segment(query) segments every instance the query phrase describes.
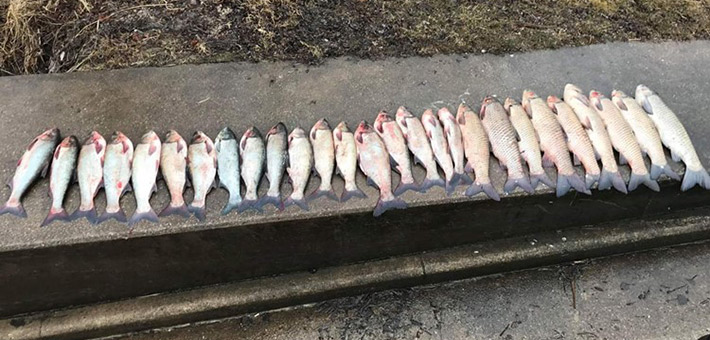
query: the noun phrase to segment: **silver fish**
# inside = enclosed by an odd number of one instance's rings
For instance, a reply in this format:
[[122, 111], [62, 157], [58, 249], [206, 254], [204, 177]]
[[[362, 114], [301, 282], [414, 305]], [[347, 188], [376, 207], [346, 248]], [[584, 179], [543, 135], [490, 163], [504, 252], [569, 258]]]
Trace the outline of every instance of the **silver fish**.
[[98, 218], [98, 224], [110, 219], [114, 219], [120, 222], [127, 222], [126, 216], [120, 205], [120, 198], [125, 192], [130, 190], [130, 183], [133, 154], [133, 144], [123, 133], [116, 131], [112, 136], [111, 143], [107, 144], [104, 159], [103, 175], [104, 189], [106, 196], [106, 211]]
[[217, 171], [217, 155], [212, 140], [201, 131], [197, 131], [193, 135], [191, 143], [188, 147], [188, 153], [187, 162], [194, 194], [193, 200], [187, 209], [193, 213], [199, 221], [204, 221], [206, 217], [206, 197], [210, 190], [216, 186], [215, 179]]
[[465, 173], [465, 153], [463, 143], [463, 139], [461, 130], [453, 114], [445, 107], [438, 110], [437, 115], [443, 127], [450, 153], [453, 162], [455, 175], [458, 179], [457, 182], [461, 182], [464, 184], [472, 184], [473, 182], [469, 176]]
[[103, 167], [106, 145], [105, 139], [97, 132], [93, 131], [89, 137], [85, 140], [78, 157], [77, 175], [80, 191], [81, 203], [77, 210], [74, 211], [70, 217], [72, 221], [84, 217], [93, 224], [97, 223], [97, 215], [94, 204], [94, 199], [103, 182]]
[[145, 220], [153, 222], [158, 222], [158, 217], [150, 205], [150, 199], [152, 195], [156, 190], [156, 180], [160, 164], [161, 153], [161, 141], [157, 134], [151, 130], [142, 136], [140, 143], [135, 146], [132, 168], [132, 187], [136, 202], [136, 209], [133, 216], [129, 220], [129, 225], [133, 225], [141, 220]]
[[664, 145], [670, 149], [672, 157], [676, 161], [681, 160], [685, 163], [686, 169], [681, 186], [681, 190], [685, 191], [696, 185], [696, 184], [706, 189], [710, 189], [710, 177], [704, 167], [700, 160], [689, 136], [683, 125], [673, 111], [665, 104], [661, 98], [647, 87], [643, 85], [639, 85], [636, 90], [636, 100], [646, 111], [658, 130], [661, 139]]
[[508, 171], [508, 178], [504, 186], [504, 191], [511, 194], [516, 186], [529, 193], [535, 193], [523, 168], [518, 144], [515, 131], [508, 117], [505, 109], [496, 98], [489, 96], [483, 100], [479, 117], [491, 143], [491, 148], [494, 155], [499, 161], [500, 165]]
[[219, 179], [219, 185], [224, 188], [229, 192], [229, 197], [228, 202], [222, 210], [221, 214], [227, 214], [240, 205], [242, 200], [241, 195], [241, 181], [239, 153], [239, 143], [236, 136], [230, 128], [226, 127], [220, 131], [215, 141], [215, 148], [217, 152], [217, 168]]
[[240, 142], [240, 155], [242, 160], [241, 165], [241, 175], [246, 185], [246, 192], [243, 200], [238, 209], [239, 213], [249, 209], [254, 209], [260, 212], [262, 211], [258, 204], [258, 188], [264, 171], [265, 147], [261, 134], [256, 127], [250, 127], [243, 135]]
[[304, 192], [307, 186], [313, 167], [314, 162], [313, 155], [313, 150], [310, 143], [309, 138], [303, 128], [297, 127], [290, 133], [288, 141], [289, 147], [288, 151], [289, 159], [289, 166], [286, 170], [289, 175], [293, 190], [291, 194], [285, 201], [285, 206], [289, 206], [294, 204], [300, 207], [304, 210], [309, 210], [307, 203], [304, 198]]
[[18, 160], [16, 170], [14, 176], [8, 183], [12, 192], [5, 205], [0, 208], [0, 216], [7, 213], [21, 217], [28, 217], [21, 203], [21, 199], [25, 192], [38, 176], [44, 177], [49, 169], [50, 164], [53, 152], [60, 138], [58, 129], [54, 128], [45, 131], [34, 139], [28, 146], [22, 157]]
[[48, 214], [41, 226], [45, 226], [56, 220], [68, 221], [69, 217], [63, 206], [65, 194], [73, 178], [76, 165], [79, 148], [79, 141], [74, 135], [66, 138], [56, 147], [54, 154], [51, 167], [49, 189], [49, 193], [52, 200], [52, 204]]
[[362, 121], [356, 130], [355, 137], [358, 154], [358, 163], [362, 171], [368, 178], [368, 182], [379, 189], [380, 193], [379, 199], [373, 213], [375, 217], [379, 216], [386, 211], [392, 209], [405, 209], [407, 206], [405, 202], [393, 194], [391, 186], [391, 175], [389, 157], [385, 144], [366, 121]]
[[408, 148], [412, 152], [414, 163], [420, 163], [426, 170], [426, 174], [425, 178], [420, 184], [419, 190], [423, 192], [434, 186], [438, 186], [445, 187], [445, 182], [439, 175], [435, 158], [428, 138], [422, 122], [418, 118], [413, 115], [404, 107], [399, 107], [396, 114], [396, 121], [400, 128], [406, 140]]
[[340, 122], [333, 131], [333, 137], [335, 148], [335, 155], [337, 168], [345, 183], [343, 192], [339, 201], [344, 202], [353, 197], [364, 198], [367, 196], [358, 188], [356, 181], [357, 163], [357, 150], [353, 133], [349, 129], [345, 122]]
[[467, 162], [464, 170], [467, 172], [473, 172], [475, 176], [475, 181], [467, 189], [465, 193], [468, 196], [473, 196], [481, 192], [485, 192], [491, 199], [498, 201], [500, 200], [499, 194], [493, 186], [490, 180], [489, 174], [490, 158], [490, 143], [478, 115], [462, 102], [458, 109], [456, 118], [462, 133], [463, 144]]
[[269, 181], [269, 188], [267, 194], [261, 198], [259, 205], [262, 207], [267, 204], [271, 204], [280, 210], [284, 210], [284, 205], [281, 198], [280, 188], [283, 177], [288, 161], [288, 133], [284, 124], [280, 122], [270, 129], [266, 136], [266, 177]]
[[643, 184], [655, 191], [661, 191], [657, 182], [651, 179], [639, 146], [632, 129], [612, 102], [598, 91], [592, 90], [589, 96], [591, 107], [597, 112], [604, 122], [610, 137], [613, 146], [620, 153], [620, 163], [628, 162], [632, 172], [628, 184], [628, 190], [631, 191], [638, 187], [639, 184]]
[[390, 156], [391, 164], [394, 169], [400, 174], [400, 184], [394, 189], [394, 194], [398, 196], [409, 190], [418, 191], [418, 186], [415, 181], [414, 177], [412, 173], [411, 160], [404, 136], [398, 125], [387, 112], [383, 111], [378, 114], [374, 124], [374, 129], [383, 141]]
[[179, 133], [171, 129], [166, 135], [165, 140], [161, 147], [160, 158], [160, 169], [170, 194], [170, 201], [158, 216], [162, 217], [172, 215], [178, 215], [188, 218], [190, 214], [185, 203], [183, 195], [187, 180], [187, 153], [188, 149], [185, 141]]
[[319, 187], [307, 199], [312, 200], [322, 196], [326, 196], [331, 199], [337, 201], [339, 200], [335, 194], [332, 187], [332, 178], [335, 166], [335, 152], [331, 129], [327, 121], [324, 117], [314, 125], [310, 132], [310, 141], [313, 147], [314, 159], [314, 166], [317, 174], [321, 179]]
[[576, 114], [589, 137], [594, 148], [597, 158], [601, 159], [602, 167], [597, 189], [604, 190], [614, 188], [618, 191], [627, 194], [626, 184], [620, 174], [609, 135], [603, 121], [596, 111], [590, 107], [590, 103], [587, 97], [580, 88], [572, 84], [567, 84], [564, 89], [564, 102], [571, 106]]
[[442, 125], [432, 111], [429, 109], [422, 114], [422, 122], [428, 138], [430, 142], [433, 153], [437, 162], [444, 172], [446, 179], [446, 192], [447, 196], [452, 194], [459, 180], [460, 175], [455, 172], [453, 162], [446, 137]]

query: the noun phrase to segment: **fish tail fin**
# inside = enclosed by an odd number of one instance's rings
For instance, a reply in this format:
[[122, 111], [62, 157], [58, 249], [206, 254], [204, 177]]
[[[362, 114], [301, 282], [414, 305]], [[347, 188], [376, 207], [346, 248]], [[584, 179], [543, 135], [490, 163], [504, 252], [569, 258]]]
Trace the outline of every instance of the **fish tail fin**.
[[142, 220], [144, 220], [156, 223], [159, 221], [158, 216], [154, 211], [153, 209], [148, 210], [150, 211], [142, 212], [135, 212], [128, 222], [128, 226], [132, 226]]
[[419, 191], [419, 186], [414, 182], [409, 183], [405, 183], [400, 181], [399, 185], [395, 188], [394, 193], [395, 196], [398, 196], [404, 193], [408, 190], [415, 191]]
[[206, 218], [206, 210], [205, 206], [195, 206], [191, 205], [187, 208], [190, 213], [191, 213], [201, 222], [205, 220]]
[[380, 198], [378, 201], [376, 206], [373, 212], [373, 217], [377, 217], [383, 214], [385, 211], [395, 209], [407, 209], [407, 204], [402, 199], [394, 197], [392, 200], [384, 201]]
[[264, 211], [260, 208], [262, 207], [258, 205], [258, 200], [254, 199], [256, 200], [242, 200], [241, 204], [237, 208], [239, 213], [241, 213], [247, 210], [251, 209], [256, 210], [261, 213]]
[[661, 190], [657, 182], [651, 179], [650, 175], [648, 172], [642, 175], [631, 173], [631, 174], [628, 186], [628, 190], [631, 191], [635, 190], [640, 184], [643, 184], [652, 190], [657, 192]]
[[233, 210], [238, 208], [242, 201], [241, 196], [237, 195], [232, 195], [230, 192], [230, 196], [228, 201], [223, 208], [221, 212], [222, 216], [228, 214]]
[[591, 193], [583, 181], [576, 173], [573, 173], [569, 175], [558, 174], [557, 187], [556, 193], [557, 197], [561, 197], [568, 193], [571, 188], [574, 188], [576, 191], [590, 195]]
[[23, 205], [19, 202], [17, 206], [13, 206], [8, 204], [3, 205], [0, 209], [0, 215], [6, 214], [10, 214], [14, 215], [18, 217], [25, 218], [27, 217], [26, 211], [24, 209]]
[[74, 221], [82, 218], [86, 218], [89, 222], [93, 224], [97, 224], [98, 220], [97, 213], [95, 207], [92, 207], [92, 208], [88, 210], [84, 210], [78, 209], [73, 212], [70, 216], [69, 219], [70, 221]]
[[504, 186], [504, 191], [507, 193], [512, 193], [516, 187], [519, 187], [526, 192], [532, 195], [535, 191], [531, 185], [529, 179], [524, 176], [523, 177], [515, 178], [509, 177], [506, 182]]
[[460, 183], [465, 185], [469, 185], [473, 183], [473, 180], [464, 172], [458, 174], [460, 177]]
[[479, 193], [483, 192], [490, 198], [496, 201], [500, 201], [500, 197], [496, 190], [490, 182], [486, 183], [481, 183], [475, 182], [468, 187], [465, 192], [465, 195], [471, 197], [476, 195]]
[[428, 177], [423, 180], [419, 187], [420, 192], [425, 192], [432, 187], [437, 186], [442, 187], [446, 187], [445, 182], [442, 178], [437, 175], [437, 176], [432, 177]]
[[259, 202], [256, 203], [259, 207], [263, 207], [268, 204], [272, 204], [275, 207], [280, 211], [284, 211], [284, 204], [280, 197], [280, 196], [269, 195], [267, 194], [257, 201]]
[[613, 172], [602, 169], [600, 177], [598, 183], [598, 190], [608, 190], [613, 187], [618, 191], [627, 194], [628, 192], [626, 185], [619, 171]]
[[283, 204], [287, 207], [293, 205], [299, 206], [302, 210], [309, 211], [309, 207], [306, 200], [302, 198], [303, 199], [293, 199], [292, 197], [288, 197]]
[[585, 184], [587, 188], [587, 189], [591, 189], [593, 185], [599, 181], [600, 177], [600, 175], [598, 174], [594, 174], [586, 173], [585, 176]]
[[359, 188], [355, 187], [354, 189], [350, 190], [344, 190], [341, 196], [340, 200], [341, 202], [345, 202], [354, 197], [361, 198], [365, 198], [367, 197], [364, 192], [362, 192]]
[[450, 179], [446, 181], [445, 187], [446, 195], [449, 196], [454, 192], [456, 187], [461, 180], [461, 174], [455, 173], [453, 173]]
[[657, 166], [659, 165], [652, 164], [650, 169], [651, 177], [653, 180], [657, 180], [660, 176], [660, 175], [664, 174], [670, 178], [670, 179], [678, 181], [682, 181], [680, 177], [677, 173], [673, 171], [670, 165], [668, 164], [661, 166]]
[[696, 171], [687, 169], [683, 178], [681, 186], [681, 191], [686, 191], [696, 185], [696, 184], [706, 189], [710, 189], [710, 176], [707, 171], [703, 167]]
[[178, 206], [173, 206], [169, 204], [157, 215], [160, 217], [168, 216], [173, 215], [178, 215], [187, 218], [191, 215], [189, 211], [187, 206], [183, 203], [182, 205]]
[[335, 193], [335, 191], [331, 188], [332, 189], [328, 190], [317, 189], [308, 196], [307, 200], [310, 201], [314, 200], [322, 196], [324, 196], [330, 199], [335, 201], [339, 201], [339, 199]]
[[127, 222], [127, 218], [124, 211], [123, 211], [120, 207], [118, 211], [113, 213], [105, 212], [97, 219], [97, 224], [99, 224], [110, 219], [115, 219], [116, 221], [125, 223]]
[[536, 189], [539, 185], [540, 183], [544, 184], [550, 188], [555, 188], [555, 185], [545, 172], [540, 172], [542, 173], [534, 174], [530, 174], [530, 178], [531, 186]]
[[69, 220], [69, 216], [67, 212], [63, 209], [62, 209], [58, 211], [54, 211], [50, 209], [50, 211], [47, 216], [42, 223], [41, 226], [42, 227], [46, 226], [50, 224], [54, 221], [56, 220], [63, 221], [67, 221]]

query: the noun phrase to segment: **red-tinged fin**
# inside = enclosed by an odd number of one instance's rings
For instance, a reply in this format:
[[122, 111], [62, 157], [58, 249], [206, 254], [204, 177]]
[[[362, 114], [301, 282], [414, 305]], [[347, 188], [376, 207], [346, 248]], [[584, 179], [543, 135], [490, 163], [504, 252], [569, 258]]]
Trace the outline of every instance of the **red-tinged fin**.
[[431, 115], [428, 119], [429, 123], [433, 126], [437, 126], [437, 120], [432, 116]]
[[67, 212], [63, 209], [55, 212], [50, 209], [50, 211], [40, 226], [43, 227], [47, 226], [53, 222], [56, 221], [69, 221], [69, 216]]
[[373, 216], [376, 217], [380, 216], [386, 211], [396, 209], [406, 209], [408, 204], [399, 198], [395, 198], [388, 201], [383, 201], [379, 199], [375, 208], [373, 212]]
[[243, 152], [246, 148], [246, 145], [248, 138], [243, 138], [240, 144], [240, 147]]
[[98, 218], [97, 223], [98, 224], [100, 224], [108, 220], [113, 219], [117, 221], [122, 223], [126, 223], [127, 222], [127, 218], [124, 211], [121, 209], [117, 210], [119, 211], [113, 213], [105, 212]]
[[465, 196], [472, 197], [482, 192], [486, 194], [490, 198], [496, 201], [500, 201], [500, 197], [498, 193], [491, 183], [473, 183], [465, 190]]
[[125, 140], [123, 140], [122, 143], [122, 148], [123, 146], [122, 153], [126, 154], [129, 149], [129, 146], [127, 141]]
[[158, 171], [160, 163], [159, 159], [156, 159], [155, 163], [155, 167], [156, 171]]
[[178, 141], [177, 143], [176, 150], [178, 154], [183, 150], [184, 146], [182, 141]]
[[0, 208], [0, 215], [9, 214], [19, 217], [24, 218], [28, 217], [27, 216], [26, 212], [24, 209], [23, 205], [19, 202], [17, 206], [9, 206], [11, 205], [6, 204]]
[[18, 159], [16, 166], [17, 167], [19, 167], [21, 165], [22, 161], [23, 157], [24, 159], [24, 154], [20, 159]]
[[135, 212], [128, 222], [128, 226], [132, 226], [139, 222], [143, 220], [148, 221], [155, 223], [158, 223], [159, 220], [157, 215], [152, 209], [146, 212]]
[[35, 137], [28, 146], [27, 149], [27, 151], [31, 150], [32, 148], [38, 141], [39, 140], [38, 137]]
[[46, 161], [43, 167], [40, 175], [42, 178], [47, 177], [45, 176], [49, 173], [50, 165], [50, 160]]
[[58, 146], [55, 150], [54, 154], [54, 158], [55, 160], [59, 158], [61, 146]]
[[465, 125], [466, 123], [465, 114], [461, 114], [460, 116], [459, 114], [458, 120], [457, 118], [459, 124], [461, 125]]
[[205, 145], [206, 151], [209, 155], [212, 152], [213, 148], [211, 144], [206, 142], [204, 143]]
[[184, 204], [180, 206], [173, 206], [169, 204], [160, 212], [161, 213], [157, 216], [162, 217], [174, 215], [178, 215], [181, 216], [185, 218], [189, 218], [191, 216], [190, 211], [189, 211], [187, 206]]
[[94, 141], [95, 150], [97, 154], [100, 154], [103, 149], [103, 145], [97, 141], [95, 143]]
[[149, 149], [148, 154], [151, 155], [157, 151], [157, 146], [153, 143], [151, 143]]
[[82, 218], [86, 218], [91, 224], [96, 224], [98, 219], [97, 214], [97, 213], [94, 207], [90, 208], [92, 209], [86, 210], [82, 210], [78, 209], [72, 213], [69, 217], [70, 221], [74, 221], [78, 220]]
[[487, 107], [484, 103], [484, 106], [483, 104], [479, 113], [479, 115], [480, 119], [484, 119], [485, 117], [486, 111], [486, 107]]
[[384, 130], [383, 125], [381, 121], [376, 121], [374, 125], [375, 125], [375, 129], [380, 133], [384, 133]]
[[403, 118], [401, 121], [402, 126], [406, 128], [408, 128], [407, 118]]
[[316, 134], [317, 130], [315, 129], [314, 128], [311, 132], [311, 139], [314, 140], [316, 139]]
[[362, 135], [363, 134], [359, 133], [356, 136], [356, 140], [361, 144], [363, 144], [363, 140]]
[[425, 131], [426, 133], [426, 137], [427, 135], [428, 139], [432, 139], [432, 135], [431, 130], [427, 130]]
[[295, 205], [299, 207], [303, 210], [305, 211], [309, 211], [309, 207], [305, 199], [301, 199], [295, 200], [290, 197], [286, 199], [284, 203], [285, 207], [292, 206], [290, 205]]
[[197, 221], [203, 222], [206, 218], [206, 210], [204, 206], [199, 207], [190, 205], [188, 208], [189, 212], [190, 212], [199, 220]]

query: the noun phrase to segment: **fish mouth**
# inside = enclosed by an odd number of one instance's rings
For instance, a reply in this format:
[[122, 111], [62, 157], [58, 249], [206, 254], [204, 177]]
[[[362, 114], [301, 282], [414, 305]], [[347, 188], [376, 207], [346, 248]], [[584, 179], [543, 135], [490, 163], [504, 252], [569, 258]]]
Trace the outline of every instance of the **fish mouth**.
[[181, 136], [177, 131], [173, 130], [169, 130], [165, 137], [166, 143], [173, 143], [177, 142], [183, 138]]
[[295, 127], [297, 128], [293, 129], [289, 136], [289, 140], [291, 140], [294, 138], [305, 138], [306, 136], [306, 132], [300, 127]]
[[341, 121], [336, 127], [335, 129], [345, 132], [348, 132], [349, 130], [348, 126], [347, 125], [344, 121]]
[[78, 145], [79, 144], [78, 140], [74, 135], [64, 138], [60, 144], [60, 146], [65, 148], [70, 147], [74, 147]]
[[54, 127], [56, 128], [52, 128], [45, 131], [40, 135], [40, 139], [47, 140], [52, 140], [59, 137], [60, 132], [58, 128]]
[[392, 117], [389, 115], [387, 111], [383, 110], [379, 112], [377, 118], [376, 117], [376, 122], [381, 122], [383, 123], [392, 121]]
[[561, 102], [561, 100], [557, 97], [553, 95], [547, 97], [547, 104], [553, 113], [557, 114], [558, 112], [556, 104]]
[[515, 105], [519, 105], [521, 104], [514, 99], [510, 97], [508, 97], [504, 102], [504, 108], [508, 113], [510, 112], [510, 108]]
[[286, 129], [285, 125], [281, 122], [279, 122], [268, 131], [267, 136], [267, 137], [271, 135], [286, 133]]
[[113, 144], [117, 144], [121, 143], [127, 138], [122, 132], [118, 131], [114, 131], [111, 137], [112, 141], [111, 143]]
[[236, 139], [234, 132], [228, 127], [225, 127], [220, 131], [218, 135], [221, 140], [232, 140]]
[[261, 138], [261, 134], [259, 130], [256, 127], [252, 126], [244, 133], [245, 138]]
[[569, 83], [565, 85], [565, 89], [564, 90], [565, 92], [569, 91], [574, 92], [581, 94], [583, 94], [583, 92], [580, 87], [570, 83]]
[[481, 108], [479, 114], [479, 115], [482, 120], [485, 116], [486, 111], [487, 107], [488, 106], [499, 101], [496, 98], [489, 95], [484, 98], [482, 102]]
[[612, 97], [616, 97], [623, 98], [629, 97], [622, 91], [618, 90], [613, 90], [611, 94]]
[[442, 107], [437, 111], [437, 115], [440, 120], [450, 119], [453, 116], [447, 107]]
[[371, 131], [372, 127], [370, 125], [366, 120], [362, 120], [359, 124], [357, 130], [358, 131], [361, 133], [363, 133]]
[[403, 106], [400, 106], [397, 110], [396, 115], [397, 118], [410, 118], [414, 116]]
[[158, 141], [159, 139], [159, 138], [157, 134], [152, 130], [151, 130], [147, 132], [142, 136], [141, 141], [142, 144], [148, 144], [157, 139]]
[[104, 138], [96, 131], [92, 131], [85, 141], [84, 144], [84, 145], [88, 145], [92, 144], [97, 141]]
[[201, 131], [196, 131], [193, 135], [191, 141], [192, 144], [196, 144], [203, 143], [206, 141], [206, 135]]
[[602, 99], [605, 98], [603, 94], [595, 90], [592, 90], [589, 96], [591, 104], [595, 108], [600, 111], [603, 111], [604, 107], [602, 103]]
[[319, 130], [329, 130], [330, 128], [330, 126], [326, 118], [322, 118], [315, 124], [314, 128], [318, 129]]
[[641, 105], [645, 102], [646, 98], [651, 96], [655, 94], [651, 89], [646, 86], [642, 84], [639, 84], [636, 89], [635, 93], [636, 101]]

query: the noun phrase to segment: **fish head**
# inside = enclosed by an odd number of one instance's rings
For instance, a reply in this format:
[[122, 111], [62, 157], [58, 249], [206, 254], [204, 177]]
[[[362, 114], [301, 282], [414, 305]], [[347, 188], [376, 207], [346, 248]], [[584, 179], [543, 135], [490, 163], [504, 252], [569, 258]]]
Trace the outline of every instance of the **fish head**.
[[262, 136], [260, 132], [256, 127], [252, 126], [245, 131], [245, 132], [243, 136], [243, 139], [256, 138], [262, 138]]
[[605, 97], [601, 92], [595, 90], [591, 90], [589, 96], [590, 106], [600, 111], [604, 109], [602, 102]]
[[127, 140], [128, 139], [123, 133], [119, 131], [116, 131], [112, 134], [111, 139], [111, 144], [120, 144]]
[[281, 122], [279, 122], [269, 130], [266, 137], [268, 138], [269, 136], [274, 135], [281, 134], [285, 135], [287, 134], [287, 130], [285, 125]]
[[498, 104], [500, 104], [498, 100], [494, 97], [489, 95], [484, 98], [482, 102], [481, 108], [479, 114], [480, 118], [483, 119], [485, 118], [487, 108], [491, 105]]
[[177, 143], [184, 139], [182, 137], [177, 131], [173, 130], [170, 130], [166, 135], [165, 139], [165, 143]]
[[614, 104], [621, 110], [624, 111], [628, 111], [628, 107], [626, 106], [625, 99], [629, 98], [625, 93], [619, 90], [613, 90], [611, 99]]
[[424, 127], [434, 128], [438, 126], [439, 122], [437, 118], [431, 109], [428, 109], [423, 112], [421, 120]]
[[645, 101], [646, 103], [647, 98], [652, 96], [655, 94], [651, 89], [646, 86], [642, 84], [641, 84], [639, 85], [638, 85], [635, 91], [635, 98], [639, 105], [643, 106], [648, 110], [650, 107], [647, 108], [648, 105], [644, 105]]
[[333, 136], [334, 140], [336, 143], [342, 141], [342, 137], [343, 133], [350, 132], [350, 131], [347, 125], [344, 121], [342, 121], [334, 128], [333, 132]]
[[209, 137], [203, 132], [201, 131], [197, 131], [195, 132], [194, 132], [191, 140], [191, 144], [199, 144], [207, 142], [208, 139], [209, 141]]
[[457, 122], [462, 125], [465, 125], [466, 121], [465, 117], [465, 113], [469, 112], [472, 110], [464, 103], [460, 103], [460, 104], [457, 110], [456, 119]]
[[509, 115], [510, 115], [510, 109], [511, 107], [516, 105], [520, 105], [520, 103], [514, 99], [510, 97], [508, 97], [504, 102], [504, 108]]
[[380, 133], [384, 133], [384, 129], [383, 125], [384, 123], [388, 123], [393, 121], [392, 117], [389, 115], [387, 111], [382, 110], [377, 116], [375, 121], [374, 124], [374, 128]]
[[310, 136], [311, 140], [315, 140], [317, 131], [322, 130], [327, 131], [325, 130], [330, 131], [330, 126], [328, 122], [325, 118], [322, 118], [315, 123], [310, 132]]
[[564, 90], [564, 95], [563, 93], [564, 98], [568, 100], [568, 104], [571, 104], [571, 100], [575, 100], [586, 106], [591, 106], [587, 97], [580, 88], [573, 84], [566, 84]]
[[355, 138], [356, 142], [361, 144], [364, 142], [363, 139], [363, 135], [366, 134], [373, 133], [373, 131], [372, 127], [367, 121], [363, 120], [359, 124], [355, 132]]
[[539, 99], [540, 98], [534, 91], [527, 89], [523, 91], [522, 99], [521, 102], [524, 109], [528, 114], [530, 116], [532, 116], [532, 114], [530, 106], [530, 102], [533, 100]]
[[289, 145], [294, 139], [299, 138], [306, 138], [306, 132], [300, 127], [296, 127], [296, 128], [292, 130], [288, 137], [288, 139]]
[[348, 132], [350, 131], [348, 125], [347, 127], [347, 123], [343, 121], [342, 121], [335, 127], [335, 131], [336, 130], [344, 132]]
[[440, 121], [455, 121], [453, 114], [451, 113], [447, 107], [443, 107], [438, 110], [437, 115]]
[[77, 137], [72, 135], [65, 138], [61, 141], [60, 146], [60, 147], [65, 148], [73, 148], [78, 146], [79, 144]]
[[395, 117], [396, 120], [398, 124], [402, 127], [407, 127], [407, 119], [415, 117], [403, 106], [400, 106], [397, 111]]
[[562, 100], [556, 96], [552, 95], [549, 95], [547, 99], [547, 104], [553, 113], [557, 114], [558, 112], [557, 108], [557, 104], [562, 102]]
[[58, 128], [52, 128], [45, 131], [37, 137], [39, 139], [48, 141], [57, 140], [60, 138], [60, 132]]
[[96, 131], [92, 131], [89, 135], [84, 141], [84, 145], [89, 145], [102, 141], [104, 141], [105, 144], [105, 142], [104, 138]]
[[158, 135], [152, 130], [151, 130], [147, 132], [141, 137], [141, 144], [150, 144], [155, 142], [156, 141], [160, 142], [160, 139]]

